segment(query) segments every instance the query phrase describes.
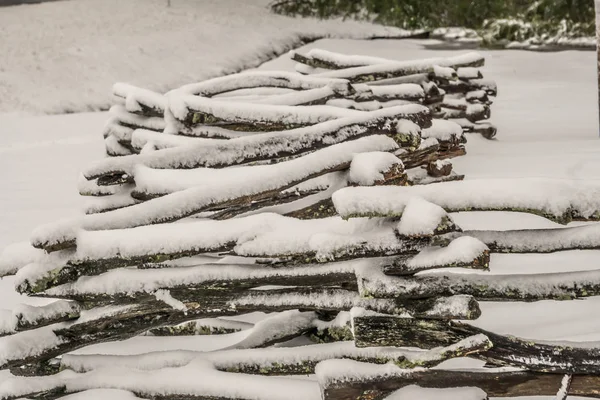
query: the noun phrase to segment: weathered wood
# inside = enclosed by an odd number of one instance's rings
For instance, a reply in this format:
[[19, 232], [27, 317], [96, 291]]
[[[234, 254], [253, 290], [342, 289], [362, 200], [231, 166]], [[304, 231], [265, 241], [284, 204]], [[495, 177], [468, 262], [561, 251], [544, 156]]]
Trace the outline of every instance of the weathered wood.
[[583, 374], [600, 375], [600, 347], [579, 346], [574, 342], [567, 342], [555, 345], [543, 343], [539, 343], [529, 339], [524, 339], [496, 334], [474, 326], [453, 321], [443, 321], [412, 319], [383, 316], [366, 316], [354, 318], [353, 323], [356, 343], [357, 347], [384, 346], [417, 347], [426, 349], [441, 346], [446, 346], [477, 334], [485, 334], [494, 345], [484, 352], [478, 353], [475, 357], [491, 362], [495, 365], [508, 365], [538, 372], [569, 374]]
[[441, 274], [406, 277], [394, 277], [376, 274], [372, 274], [359, 277], [361, 294], [382, 298], [394, 297], [401, 298], [422, 298], [460, 294], [466, 294], [471, 295], [480, 300], [499, 301], [536, 301], [549, 299], [558, 300], [570, 300], [578, 298], [600, 295], [600, 271], [544, 274], [510, 275], [456, 274]]
[[453, 167], [451, 163], [447, 162], [443, 163], [435, 162], [429, 162], [426, 167], [427, 172], [429, 176], [436, 177], [450, 176]]
[[[364, 381], [352, 379], [336, 382], [332, 382], [322, 387], [323, 400], [332, 400], [361, 399], [368, 400], [382, 400], [393, 391], [411, 385], [416, 385], [426, 388], [446, 388], [460, 386], [479, 387], [491, 397], [549, 396], [555, 396], [559, 389], [561, 384], [562, 375], [554, 374], [547, 374], [525, 371], [521, 372], [467, 371], [448, 371], [437, 369], [431, 370], [417, 370], [410, 373], [402, 373], [374, 378]], [[569, 395], [600, 398], [600, 377], [587, 375], [575, 375], [569, 391]]]
[[460, 233], [453, 233], [434, 238], [435, 245], [446, 245], [452, 240], [463, 235], [477, 238], [486, 244], [492, 252], [505, 253], [547, 253], [570, 250], [589, 250], [600, 249], [600, 224], [589, 224], [591, 225], [576, 226], [557, 229], [532, 229], [499, 231], [473, 230]]
[[484, 251], [483, 253], [470, 262], [459, 262], [441, 265], [417, 266], [417, 267], [410, 265], [410, 257], [398, 257], [391, 263], [383, 267], [383, 272], [387, 275], [402, 276], [409, 275], [413, 275], [419, 272], [428, 270], [444, 268], [465, 268], [483, 270], [489, 270], [490, 255], [489, 251]]

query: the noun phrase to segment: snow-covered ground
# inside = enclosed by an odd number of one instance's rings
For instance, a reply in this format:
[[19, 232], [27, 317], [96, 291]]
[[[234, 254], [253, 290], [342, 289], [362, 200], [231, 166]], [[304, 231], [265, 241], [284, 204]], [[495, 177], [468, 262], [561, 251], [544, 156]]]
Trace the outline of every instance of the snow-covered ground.
[[234, 72], [256, 65], [301, 44], [302, 40], [324, 37], [347, 37], [360, 38], [375, 35], [398, 34], [402, 31], [366, 23], [299, 19], [271, 14], [267, 7], [270, 0], [171, 0], [171, 7], [167, 7], [167, 0], [77, 0], [1, 8], [0, 16], [0, 112], [22, 111], [40, 113], [54, 113], [106, 109], [110, 104], [109, 90], [114, 82], [123, 81], [159, 91], [165, 91], [184, 84]]
[[[487, 58], [484, 75], [498, 82], [499, 95], [492, 109], [492, 121], [499, 127], [498, 140], [488, 141], [477, 136], [469, 136], [468, 155], [454, 160], [455, 170], [466, 175], [468, 179], [482, 177], [544, 177], [595, 180], [600, 178], [600, 149], [598, 122], [595, 54], [590, 52], [533, 53], [517, 51], [483, 51]], [[26, 116], [15, 114], [0, 114], [0, 168], [3, 186], [0, 195], [0, 248], [12, 242], [26, 240], [36, 225], [76, 214], [81, 203], [76, 190], [78, 171], [93, 160], [102, 157], [103, 147], [100, 131], [107, 116], [104, 112], [50, 116]], [[214, 53], [218, 47], [225, 50], [218, 60], [190, 54], [177, 65], [188, 65], [187, 71], [163, 65], [161, 73], [150, 64], [151, 73], [119, 76], [102, 70], [116, 68], [105, 61], [79, 76], [67, 91], [58, 90], [54, 98], [52, 76], [37, 76], [29, 83], [24, 83], [26, 74], [7, 79], [22, 88], [22, 93], [8, 90], [9, 107], [0, 102], [0, 110], [13, 110], [16, 104], [30, 110], [56, 110], [66, 104], [89, 100], [92, 105], [106, 94], [113, 80], [125, 80], [144, 85], [156, 82], [156, 77], [169, 71], [171, 81], [161, 81], [162, 88], [240, 67], [246, 53], [248, 58], [257, 47], [240, 45], [231, 50], [222, 44], [228, 42], [216, 31], [211, 33]], [[475, 324], [489, 330], [531, 338], [553, 340], [600, 341], [600, 320], [593, 318], [600, 303], [600, 297], [581, 301], [522, 303], [481, 303], [483, 315]], [[534, 272], [589, 269], [600, 263], [600, 251], [576, 251], [565, 253], [530, 255], [493, 255], [491, 267], [494, 273]], [[137, 354], [152, 349], [178, 349], [211, 350], [228, 346], [240, 339], [240, 333], [215, 338], [202, 336], [183, 338], [137, 337], [121, 343], [110, 343], [79, 350], [84, 353]], [[360, 54], [399, 59], [408, 59], [448, 55], [448, 51], [424, 50], [422, 41], [359, 41], [326, 39], [304, 46], [302, 50], [316, 47], [351, 54]], [[504, 229], [554, 227], [554, 223], [532, 215], [499, 213], [462, 213], [455, 216], [456, 222], [465, 229]], [[9, 309], [22, 300], [12, 289], [12, 278], [0, 280], [1, 308]], [[260, 69], [278, 69], [293, 70], [294, 63], [286, 55], [262, 65]], [[193, 42], [181, 42], [180, 52], [192, 52]], [[146, 31], [142, 30], [124, 40], [141, 40]], [[190, 73], [189, 65], [195, 60], [201, 64], [196, 73]], [[0, 64], [0, 96], [6, 72]], [[81, 86], [90, 87], [89, 92], [81, 93]], [[267, 39], [273, 30], [260, 33]], [[215, 27], [222, 22], [214, 20], [210, 26]], [[160, 7], [161, 2], [153, 2], [151, 7]], [[103, 57], [120, 58], [103, 52]], [[4, 27], [0, 10], [0, 31]], [[175, 5], [189, 2], [174, 0]], [[141, 56], [135, 62], [148, 61]], [[242, 22], [233, 18], [234, 25]], [[240, 59], [233, 57], [237, 50]], [[259, 314], [249, 319], [260, 319]]]

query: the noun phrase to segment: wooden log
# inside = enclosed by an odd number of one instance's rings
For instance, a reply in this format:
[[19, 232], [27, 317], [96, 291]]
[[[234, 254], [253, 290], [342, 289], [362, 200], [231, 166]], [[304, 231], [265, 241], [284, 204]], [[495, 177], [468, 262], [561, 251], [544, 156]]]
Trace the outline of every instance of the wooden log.
[[155, 336], [188, 336], [229, 334], [253, 328], [254, 324], [241, 321], [235, 321], [217, 318], [212, 318], [210, 319], [203, 319], [187, 322], [180, 324], [163, 326], [151, 329], [145, 333], [148, 335]]
[[[476, 53], [470, 53], [462, 55], [446, 58], [417, 60], [401, 62], [397, 61], [383, 62], [379, 61], [373, 64], [335, 70], [317, 74], [312, 76], [321, 77], [349, 79], [352, 83], [368, 82], [405, 76], [410, 75], [433, 72], [434, 66], [448, 67], [455, 68], [469, 66], [481, 66], [484, 62], [484, 58]], [[336, 58], [341, 61], [345, 55], [334, 54]]]
[[[476, 371], [457, 371], [434, 369], [409, 371], [405, 370], [399, 370], [395, 373], [383, 374], [383, 366], [379, 375], [374, 375], [378, 372], [376, 366], [370, 366], [371, 375], [366, 378], [351, 378], [345, 375], [352, 368], [356, 368], [356, 364], [346, 361], [346, 365], [338, 363], [338, 359], [324, 362], [316, 368], [320, 383], [324, 400], [366, 399], [381, 400], [394, 391], [410, 385], [418, 385], [425, 388], [451, 388], [457, 385], [482, 388], [490, 397], [555, 396], [561, 386], [562, 376], [557, 374], [548, 374], [526, 371]], [[569, 390], [570, 395], [600, 398], [600, 377], [589, 375], [575, 375]], [[337, 367], [338, 374], [328, 373]]]
[[[349, 218], [365, 216], [372, 217], [378, 216], [393, 217], [400, 216], [407, 201], [415, 195], [439, 205], [448, 212], [471, 211], [506, 211], [532, 213], [562, 224], [575, 220], [583, 220], [594, 221], [600, 219], [600, 210], [595, 211], [594, 204], [598, 202], [590, 192], [596, 190], [595, 186], [583, 185], [576, 181], [556, 183], [545, 179], [532, 178], [517, 181], [506, 179], [479, 179], [456, 182], [446, 182], [435, 185], [426, 185], [405, 187], [397, 186], [371, 187], [349, 187], [338, 190], [332, 197], [337, 210], [342, 217]], [[560, 204], [550, 204], [540, 199], [540, 190], [547, 194], [546, 198], [553, 196], [561, 196]], [[475, 192], [480, 193], [476, 202], [467, 194]], [[486, 188], [485, 192], [481, 190], [483, 184]], [[600, 209], [600, 202], [596, 205]]]
[[313, 76], [303, 76], [293, 72], [277, 71], [249, 71], [211, 79], [202, 82], [185, 85], [178, 89], [168, 94], [169, 97], [186, 94], [210, 97], [235, 90], [264, 87], [273, 88], [283, 88], [297, 90], [308, 90], [321, 88], [328, 85], [333, 88], [335, 92], [344, 95], [351, 95], [355, 93], [354, 90], [348, 81], [343, 79], [325, 79]]
[[559, 229], [537, 229], [494, 231], [467, 231], [460, 233], [453, 233], [435, 238], [434, 243], [440, 245], [445, 245], [457, 237], [462, 235], [474, 237], [485, 243], [492, 252], [507, 253], [548, 253], [569, 250], [589, 250], [600, 249], [600, 223]]
[[422, 298], [453, 295], [458, 293], [471, 295], [479, 300], [502, 301], [535, 301], [551, 299], [556, 300], [570, 300], [585, 297], [600, 295], [600, 271], [541, 274], [513, 275], [455, 274], [442, 274], [408, 277], [392, 277], [373, 273], [362, 276], [358, 275], [361, 294], [382, 298], [396, 297], [401, 298]]
[[474, 123], [465, 118], [461, 118], [457, 119], [453, 119], [453, 121], [459, 124], [467, 132], [477, 133], [481, 134], [484, 138], [488, 139], [492, 139], [496, 136], [497, 132], [497, 128], [492, 124], [488, 122], [482, 122]]
[[495, 82], [489, 80], [479, 79], [475, 79], [471, 80], [467, 80], [447, 81], [438, 83], [439, 87], [449, 94], [465, 94], [469, 92], [480, 90], [485, 91], [488, 96], [497, 96], [497, 86]]
[[444, 268], [465, 268], [483, 270], [489, 270], [490, 255], [488, 250], [483, 250], [481, 254], [474, 258], [472, 261], [464, 262], [463, 261], [445, 264], [419, 265], [413, 265], [411, 262], [412, 258], [408, 256], [404, 257], [401, 256], [394, 259], [392, 263], [384, 265], [383, 272], [387, 275], [403, 276], [408, 275], [413, 275], [419, 272], [428, 270]]
[[166, 106], [166, 99], [163, 95], [146, 89], [140, 88], [124, 83], [117, 83], [113, 85], [112, 90], [113, 95], [118, 98], [129, 112], [149, 117], [162, 117]]
[[[445, 119], [460, 119], [464, 118], [473, 123], [484, 120], [489, 119], [491, 115], [491, 111], [488, 105], [480, 104], [471, 104], [467, 105], [464, 109], [447, 108], [445, 104], [442, 104], [442, 111]], [[459, 107], [453, 104], [452, 107]]]
[[497, 365], [507, 365], [538, 372], [568, 374], [583, 374], [600, 375], [600, 349], [572, 342], [557, 344], [541, 343], [531, 340], [496, 334], [470, 325], [452, 321], [430, 321], [382, 316], [366, 316], [353, 319], [356, 345], [360, 347], [371, 346], [391, 346], [429, 348], [448, 345], [478, 334], [486, 335], [494, 345], [487, 350], [474, 356]]

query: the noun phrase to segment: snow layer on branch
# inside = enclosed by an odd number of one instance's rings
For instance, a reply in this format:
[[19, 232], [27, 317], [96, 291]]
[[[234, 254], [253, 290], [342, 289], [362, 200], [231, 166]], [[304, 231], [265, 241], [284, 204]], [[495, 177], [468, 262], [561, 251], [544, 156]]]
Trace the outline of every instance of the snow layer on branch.
[[499, 209], [519, 211], [538, 210], [549, 216], [560, 220], [572, 213], [584, 218], [594, 217], [600, 207], [600, 186], [579, 181], [574, 181], [551, 179], [525, 178], [520, 180], [508, 179], [476, 179], [464, 181], [444, 182], [433, 185], [421, 185], [409, 187], [361, 187], [345, 188], [336, 192], [332, 197], [335, 206], [339, 214], [346, 217], [356, 215], [401, 215], [407, 203], [412, 196], [419, 196], [440, 206], [448, 211], [454, 211], [474, 209]]
[[389, 172], [393, 166], [403, 166], [402, 161], [393, 154], [386, 152], [366, 152], [357, 154], [353, 158], [350, 167], [348, 177], [349, 181], [360, 186], [370, 186], [385, 179], [384, 173]]
[[372, 92], [374, 96], [392, 100], [401, 97], [407, 97], [417, 99], [426, 97], [422, 87], [420, 85], [412, 83], [405, 83], [407, 84], [391, 85], [369, 86], [370, 91]]
[[[106, 151], [107, 155], [114, 157], [117, 156], [123, 156], [132, 154], [131, 150], [119, 143], [119, 139], [114, 135], [110, 134], [104, 141]], [[122, 128], [128, 131], [127, 135], [131, 135], [132, 129], [124, 127], [118, 127]]]
[[58, 316], [78, 312], [80, 308], [77, 303], [63, 300], [58, 300], [44, 306], [35, 307], [24, 304], [17, 306], [13, 311], [14, 314], [19, 320], [31, 325], [35, 325], [42, 320], [50, 320]]
[[86, 214], [91, 214], [103, 212], [136, 204], [141, 201], [136, 199], [131, 196], [134, 187], [130, 187], [119, 193], [110, 196], [92, 197], [88, 197], [85, 199], [83, 209]]
[[456, 78], [456, 72], [453, 68], [447, 67], [442, 67], [434, 64], [433, 69], [433, 74], [437, 77], [438, 77], [450, 80]]
[[165, 129], [165, 120], [161, 117], [148, 117], [135, 114], [128, 111], [121, 105], [115, 105], [110, 108], [109, 113], [119, 124], [131, 127], [151, 129], [157, 131], [161, 131]]
[[148, 179], [137, 182], [139, 189], [165, 193], [172, 189], [181, 189], [183, 185], [206, 182], [207, 183], [126, 208], [99, 214], [87, 215], [82, 219], [85, 229], [95, 230], [124, 228], [138, 226], [181, 218], [202, 210], [210, 205], [272, 190], [282, 190], [323, 173], [329, 169], [338, 168], [342, 165], [350, 162], [355, 153], [370, 151], [391, 151], [398, 147], [394, 140], [386, 136], [378, 135], [338, 144], [290, 161], [270, 166], [244, 167], [243, 175], [239, 168], [232, 169], [212, 170], [201, 169], [181, 171], [153, 170]]
[[458, 138], [462, 137], [463, 133], [463, 128], [458, 124], [452, 121], [435, 119], [432, 122], [432, 126], [428, 128], [424, 128], [421, 132], [421, 135], [423, 139], [434, 138], [443, 141], [449, 141], [454, 137]]
[[407, 201], [397, 228], [398, 233], [403, 236], [432, 236], [438, 226], [442, 223], [444, 218], [450, 218], [443, 208], [420, 197], [414, 196]]
[[267, 367], [274, 364], [295, 364], [305, 362], [317, 362], [338, 357], [400, 360], [407, 359], [413, 361], [426, 361], [437, 360], [444, 357], [444, 353], [451, 351], [468, 344], [475, 345], [488, 341], [484, 335], [467, 339], [447, 348], [439, 348], [427, 351], [394, 347], [379, 347], [357, 348], [354, 343], [350, 341], [308, 345], [295, 347], [272, 347], [261, 349], [234, 349], [209, 352], [175, 351], [156, 352], [130, 356], [90, 355], [65, 355], [62, 360], [62, 366], [80, 372], [98, 370], [108, 367], [126, 368], [162, 372], [165, 368], [186, 366], [202, 361], [208, 361], [218, 369], [238, 368], [242, 365], [256, 365], [260, 367]]
[[288, 310], [271, 316], [256, 323], [253, 328], [248, 331], [248, 335], [241, 341], [231, 347], [238, 349], [245, 349], [263, 347], [274, 340], [288, 337], [298, 335], [314, 326], [314, 322], [318, 317], [315, 312], [301, 312], [298, 310]]
[[74, 252], [64, 250], [55, 252], [48, 254], [43, 250], [32, 247], [29, 242], [19, 242], [7, 246], [0, 254], [0, 276], [13, 275], [20, 269], [27, 265], [27, 264], [46, 261], [53, 263], [60, 263], [68, 261], [73, 256]]
[[394, 223], [383, 219], [360, 219], [345, 221], [338, 217], [331, 217], [322, 219], [308, 220], [296, 220], [285, 228], [262, 233], [251, 239], [238, 244], [234, 249], [237, 254], [247, 256], [277, 256], [294, 255], [308, 253], [314, 253], [319, 261], [324, 261], [332, 259], [336, 253], [358, 246], [367, 246], [374, 251], [404, 246], [396, 237], [394, 231]]
[[408, 120], [402, 119], [398, 121], [397, 126], [397, 132], [400, 133], [412, 135], [417, 135], [415, 136], [421, 135], [422, 130], [421, 130], [420, 126], [413, 122]]
[[412, 75], [432, 71], [434, 66], [451, 67], [479, 61], [483, 59], [481, 55], [475, 52], [474, 52], [446, 58], [434, 58], [410, 61], [392, 61], [384, 63], [358, 67], [330, 71], [314, 75], [314, 77], [322, 77], [350, 79], [355, 76], [360, 75], [368, 75], [378, 73], [383, 73], [395, 71], [403, 71], [405, 75]]
[[370, 363], [344, 359], [330, 359], [320, 362], [315, 368], [315, 373], [321, 387], [327, 387], [333, 384], [341, 384], [345, 382], [362, 381], [374, 380], [374, 379], [387, 377], [409, 375], [414, 372], [426, 370], [422, 368], [417, 368], [409, 370], [404, 370], [392, 363], [377, 365]]
[[482, 255], [486, 251], [490, 249], [482, 242], [474, 237], [464, 236], [453, 240], [447, 247], [427, 247], [422, 250], [414, 257], [407, 262], [407, 266], [415, 269], [434, 266], [440, 266], [458, 263], [467, 263], [471, 262]]
[[133, 131], [131, 138], [131, 146], [137, 149], [141, 149], [149, 143], [151, 143], [158, 149], [183, 146], [194, 146], [216, 144], [215, 142], [221, 142], [222, 140], [218, 139], [200, 138], [178, 135], [167, 134], [150, 130], [142, 129], [138, 129]]
[[38, 355], [47, 350], [55, 347], [59, 345], [64, 341], [54, 334], [54, 330], [68, 327], [69, 323], [60, 323], [33, 330], [18, 333], [0, 338], [0, 366], [8, 362], [14, 360], [19, 360]]
[[134, 368], [110, 367], [99, 369], [85, 374], [63, 373], [59, 376], [52, 376], [29, 378], [15, 377], [0, 385], [0, 396], [7, 396], [17, 392], [25, 394], [30, 393], [31, 387], [48, 389], [65, 385], [67, 393], [85, 391], [92, 389], [118, 389], [137, 393], [143, 398], [158, 396], [183, 396], [216, 397], [273, 400], [301, 400], [319, 398], [319, 387], [309, 380], [295, 379], [223, 372], [216, 370], [211, 362], [203, 359], [197, 359], [180, 368], [167, 367], [161, 370], [146, 371]]
[[30, 237], [31, 244], [36, 248], [47, 247], [70, 241], [74, 241], [76, 238], [77, 232], [81, 225], [81, 217], [77, 217], [75, 218], [63, 219], [54, 222], [39, 226], [35, 228]]
[[413, 400], [417, 399], [422, 400], [487, 400], [488, 398], [487, 394], [481, 389], [474, 387], [458, 387], [438, 389], [436, 388], [422, 388], [416, 385], [410, 385], [396, 391], [384, 398], [387, 400]]
[[325, 61], [329, 63], [334, 64], [342, 68], [378, 64], [389, 62], [392, 61], [385, 58], [360, 55], [347, 55], [338, 53], [316, 48], [317, 49], [311, 49], [307, 54], [308, 57]]
[[392, 299], [369, 299], [362, 297], [357, 293], [352, 291], [331, 289], [323, 292], [316, 293], [312, 293], [308, 296], [304, 294], [293, 293], [277, 294], [251, 293], [237, 298], [231, 302], [231, 307], [254, 305], [260, 305], [266, 307], [313, 307], [323, 309], [331, 309], [335, 310], [344, 309], [351, 309], [354, 307], [362, 307], [387, 313], [394, 312], [400, 316], [407, 318], [412, 317], [408, 312], [400, 311]]
[[30, 326], [38, 325], [40, 322], [47, 321], [70, 314], [77, 314], [80, 309], [78, 303], [61, 300], [58, 300], [44, 306], [36, 307], [23, 304], [19, 304], [12, 310], [0, 310], [0, 334], [14, 333], [17, 330], [20, 323], [24, 323]]
[[[123, 185], [103, 186], [98, 185], [96, 181], [86, 179], [81, 173], [77, 181], [77, 188], [79, 192], [82, 196], [109, 197], [112, 195], [120, 194], [125, 192], [130, 193], [129, 187]], [[104, 159], [117, 159], [122, 157], [108, 157]], [[132, 154], [129, 150], [127, 154]]]
[[[593, 224], [570, 227], [559, 229], [541, 229], [501, 231], [467, 231], [462, 233], [476, 238], [491, 246], [495, 246], [515, 252], [540, 252], [540, 253], [574, 249], [587, 249], [600, 248], [600, 224]], [[449, 237], [452, 237], [456, 234], [450, 234]]]
[[324, 86], [326, 87], [299, 91], [295, 91], [291, 93], [269, 96], [254, 100], [242, 100], [243, 102], [247, 102], [255, 104], [260, 104], [283, 105], [287, 106], [304, 105], [316, 101], [326, 99], [337, 94], [331, 86]]
[[118, 389], [90, 389], [82, 392], [69, 395], [61, 397], [61, 399], [66, 400], [104, 400], [108, 399], [115, 400], [144, 400], [136, 396], [132, 392]]
[[356, 116], [360, 115], [359, 111], [349, 110], [326, 106], [295, 106], [259, 104], [225, 101], [196, 96], [177, 96], [173, 95], [169, 97], [169, 109], [177, 119], [184, 121], [190, 112], [200, 112], [212, 115], [225, 121], [236, 121], [250, 123], [263, 123], [276, 122], [288, 125], [308, 125], [338, 118]]
[[456, 316], [469, 314], [472, 307], [471, 305], [474, 299], [471, 295], [459, 295], [461, 294], [448, 297], [441, 297], [437, 299], [433, 307], [424, 314], [427, 316], [434, 317], [442, 315], [447, 316]]
[[375, 269], [365, 269], [361, 271], [361, 292], [374, 293], [378, 296], [388, 296], [405, 298], [430, 296], [434, 296], [439, 294], [472, 293], [474, 297], [481, 299], [536, 300], [551, 299], [566, 299], [591, 296], [595, 294], [600, 283], [600, 270], [578, 272], [534, 274], [501, 275], [448, 273], [441, 270], [437, 273], [421, 275], [415, 278], [389, 277]]
[[206, 220], [200, 221], [185, 221], [175, 224], [160, 224], [138, 227], [130, 229], [121, 229], [106, 231], [80, 231], [77, 240], [77, 258], [81, 260], [100, 259], [119, 257], [125, 258], [151, 254], [162, 254], [175, 253], [193, 249], [202, 249], [206, 251], [220, 248], [231, 242], [235, 243], [243, 239], [250, 239], [263, 232], [267, 232], [288, 225], [292, 219], [276, 214], [263, 214], [221, 221]]
[[125, 268], [115, 269], [100, 275], [81, 277], [77, 281], [49, 289], [47, 293], [52, 296], [80, 294], [104, 294], [113, 295], [125, 293], [136, 293], [143, 292], [156, 294], [157, 299], [164, 301], [168, 304], [170, 295], [166, 289], [196, 285], [213, 281], [232, 281], [256, 279], [271, 277], [287, 276], [291, 279], [296, 276], [316, 276], [340, 273], [354, 273], [354, 265], [351, 261], [331, 264], [299, 267], [291, 269], [273, 268], [256, 265], [205, 264], [193, 267], [162, 268], [156, 269], [131, 269]]
[[457, 74], [459, 78], [468, 80], [471, 79], [478, 79], [482, 78], [481, 72], [478, 68], [470, 67], [462, 67], [457, 69]]
[[139, 112], [143, 111], [142, 105], [158, 111], [164, 111], [167, 103], [165, 96], [147, 89], [140, 88], [124, 83], [115, 83], [112, 89], [114, 95], [125, 99], [125, 107], [128, 112]]
[[187, 94], [209, 97], [222, 93], [243, 89], [252, 88], [284, 88], [300, 90], [306, 90], [317, 89], [328, 86], [341, 94], [351, 94], [350, 86], [348, 81], [343, 79], [330, 79], [311, 76], [307, 76], [285, 71], [248, 71], [240, 73], [206, 80], [202, 82], [185, 85], [168, 93], [168, 96]]

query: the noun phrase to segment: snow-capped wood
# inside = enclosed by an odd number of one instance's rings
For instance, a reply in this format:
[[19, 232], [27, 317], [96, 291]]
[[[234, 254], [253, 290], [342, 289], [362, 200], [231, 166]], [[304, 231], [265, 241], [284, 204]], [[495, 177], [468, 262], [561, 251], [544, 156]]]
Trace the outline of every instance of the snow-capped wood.
[[447, 268], [466, 268], [488, 270], [490, 260], [489, 249], [484, 243], [474, 238], [467, 236], [462, 236], [453, 240], [445, 247], [426, 247], [413, 257], [399, 257], [389, 264], [384, 265], [383, 270], [387, 275], [413, 275], [418, 272], [432, 269]]
[[359, 289], [361, 294], [384, 298], [390, 297], [401, 298], [419, 298], [441, 296], [448, 296], [458, 294], [468, 294], [482, 300], [503, 300], [534, 301], [547, 299], [560, 300], [566, 300], [592, 296], [600, 294], [600, 270], [591, 271], [538, 274], [501, 275], [440, 273], [407, 277], [394, 277], [385, 275], [375, 268], [356, 271], [359, 282]]
[[460, 233], [451, 233], [438, 238], [444, 245], [448, 241], [462, 235], [474, 237], [485, 243], [494, 252], [523, 253], [548, 253], [558, 251], [573, 250], [600, 249], [600, 224], [590, 224], [588, 225], [576, 226], [559, 229], [533, 229], [498, 231], [467, 231]]
[[[347, 360], [325, 360], [317, 366], [316, 372], [321, 388], [323, 400], [341, 400], [349, 398], [359, 398], [364, 395], [369, 395], [375, 392], [382, 396], [389, 394], [396, 390], [412, 385], [418, 385], [425, 388], [441, 388], [456, 387], [458, 382], [463, 386], [479, 387], [491, 397], [548, 396], [555, 396], [561, 386], [562, 380], [562, 375], [516, 370], [507, 370], [506, 368], [461, 370], [425, 369], [406, 370], [389, 364], [376, 366], [371, 364]], [[575, 375], [568, 393], [575, 396], [595, 396], [595, 389], [600, 382], [600, 378], [592, 375]]]
[[333, 203], [342, 217], [369, 216], [401, 216], [405, 206], [410, 197], [419, 196], [440, 206], [448, 212], [465, 211], [509, 211], [533, 213], [560, 223], [565, 223], [575, 220], [597, 220], [600, 216], [600, 189], [596, 185], [577, 181], [535, 178], [524, 178], [516, 181], [511, 179], [476, 179], [465, 181], [445, 182], [434, 185], [424, 185], [409, 187], [354, 187], [342, 189], [333, 194]]
[[481, 66], [484, 62], [484, 58], [476, 52], [445, 58], [436, 58], [413, 61], [392, 61], [362, 66], [340, 69], [316, 74], [311, 76], [317, 77], [338, 78], [347, 79], [352, 83], [368, 82], [417, 74], [433, 72], [434, 66], [457, 68], [467, 66]]
[[[600, 369], [600, 350], [595, 343], [557, 342], [537, 342], [533, 340], [496, 334], [474, 326], [454, 321], [428, 321], [417, 319], [397, 318], [385, 316], [361, 316], [352, 319], [357, 347], [372, 346], [391, 346], [429, 348], [435, 348], [449, 345], [476, 335], [485, 335], [493, 344], [490, 348], [473, 356], [498, 365], [506, 365], [533, 371], [559, 373], [591, 374], [596, 375]], [[406, 334], [397, 335], [400, 330]]]
[[312, 76], [305, 76], [294, 73], [282, 71], [248, 71], [207, 80], [199, 83], [188, 84], [168, 93], [168, 96], [184, 94], [189, 94], [201, 96], [210, 97], [223, 93], [241, 89], [262, 87], [273, 88], [284, 88], [298, 90], [303, 90], [318, 89], [328, 85], [341, 94], [353, 94], [354, 92], [348, 81], [343, 79], [325, 79]]
[[148, 116], [162, 116], [166, 107], [167, 102], [165, 96], [150, 90], [137, 87], [124, 83], [115, 83], [112, 88], [113, 95], [124, 100], [126, 110], [132, 113], [136, 113]]

